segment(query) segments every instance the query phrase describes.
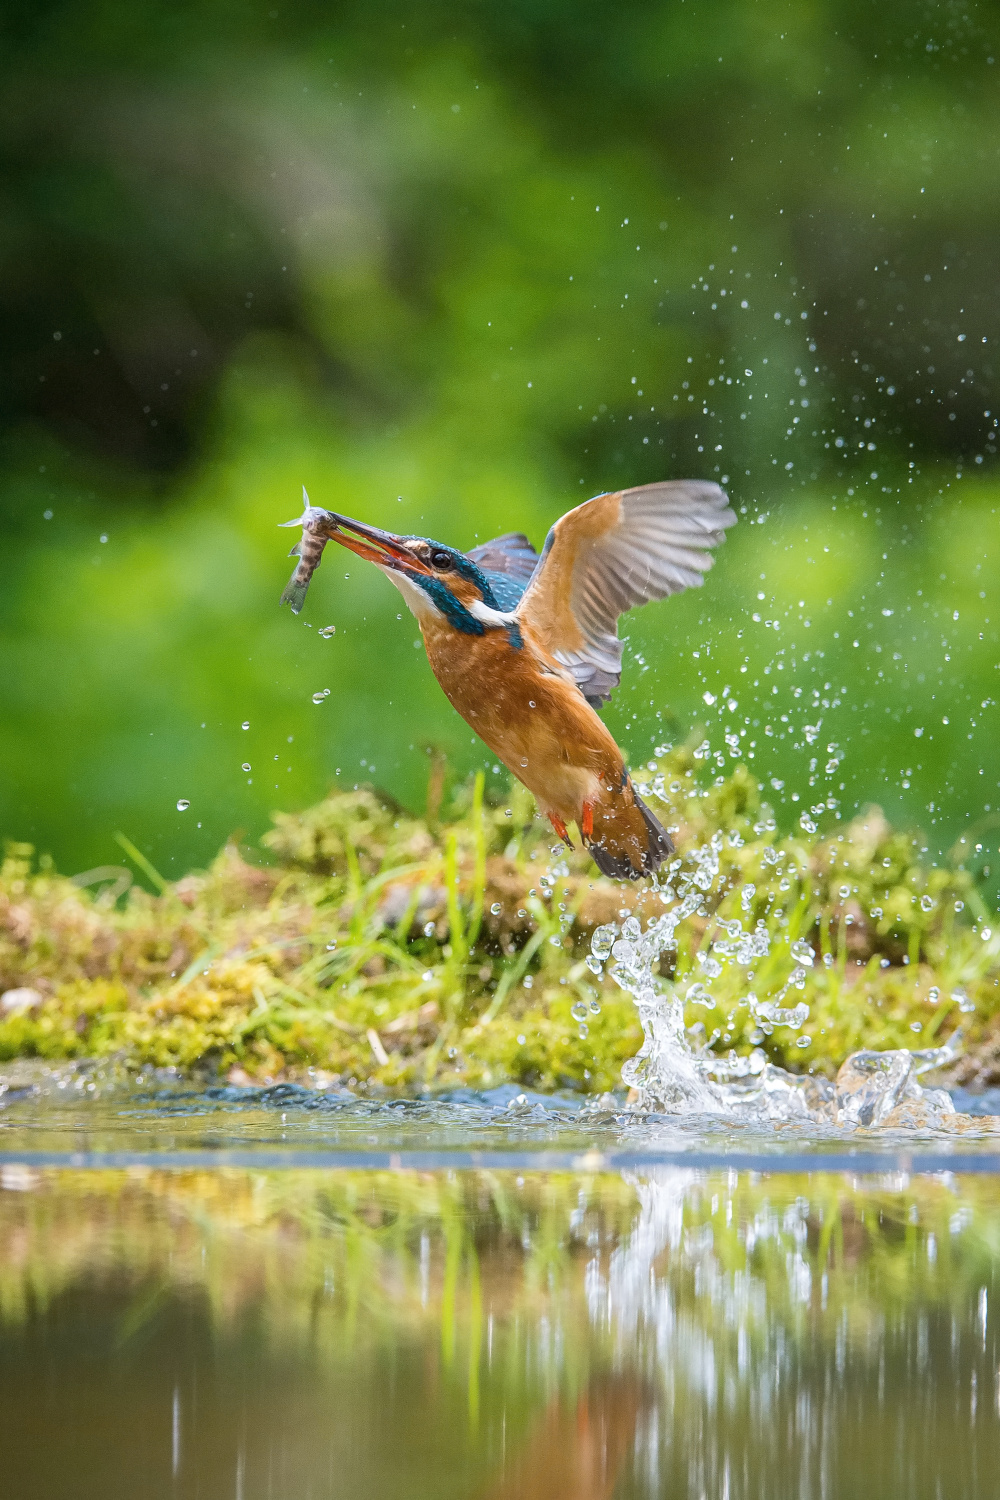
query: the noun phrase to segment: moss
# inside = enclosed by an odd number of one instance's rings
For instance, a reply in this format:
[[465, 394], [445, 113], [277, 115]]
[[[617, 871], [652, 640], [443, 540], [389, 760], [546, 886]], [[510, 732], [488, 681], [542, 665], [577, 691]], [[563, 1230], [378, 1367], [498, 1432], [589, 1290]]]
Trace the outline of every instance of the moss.
[[[256, 1078], [313, 1077], [408, 1089], [512, 1081], [538, 1088], [609, 1089], [642, 1040], [635, 1009], [609, 976], [592, 974], [586, 960], [595, 927], [633, 913], [644, 920], [664, 911], [660, 889], [605, 881], [582, 851], [550, 851], [551, 836], [518, 786], [504, 805], [484, 800], [482, 777], [460, 790], [439, 824], [411, 818], [370, 788], [333, 796], [298, 816], [278, 814], [261, 858], [227, 845], [207, 871], [192, 873], [157, 896], [128, 885], [128, 871], [107, 870], [68, 880], [24, 845], [11, 845], [0, 872], [0, 997], [0, 1042], [0, 1058], [118, 1056], [131, 1065], [152, 1064]], [[757, 785], [744, 766], [713, 781], [694, 746], [666, 754], [650, 773], [646, 794], [673, 832], [681, 854], [711, 843], [719, 870], [698, 911], [678, 930], [679, 947], [661, 969], [686, 994], [713, 957], [725, 966], [712, 982], [715, 1010], [689, 1005], [687, 1021], [706, 1046], [742, 1051], [759, 1044], [782, 1066], [833, 1072], [848, 1052], [863, 1046], [929, 1046], [965, 1023], [965, 1075], [983, 1084], [1000, 1075], [1000, 945], [973, 879], [962, 867], [928, 865], [917, 836], [891, 829], [875, 808], [847, 826], [816, 830], [808, 813], [796, 834], [780, 838]], [[811, 1014], [801, 1031], [755, 1019], [745, 1001], [749, 984], [761, 1001], [779, 994], [797, 969], [785, 1006], [804, 998]], [[727, 960], [724, 921], [766, 928], [770, 950], [750, 970]]]

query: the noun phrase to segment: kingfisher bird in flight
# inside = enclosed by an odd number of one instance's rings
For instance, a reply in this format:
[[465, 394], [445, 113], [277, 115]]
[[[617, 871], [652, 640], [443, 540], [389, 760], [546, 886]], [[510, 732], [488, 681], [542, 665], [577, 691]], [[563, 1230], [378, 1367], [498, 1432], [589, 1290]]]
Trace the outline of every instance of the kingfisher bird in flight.
[[290, 553], [300, 559], [282, 598], [298, 614], [326, 543], [332, 540], [375, 564], [401, 592], [420, 627], [429, 663], [450, 702], [488, 747], [530, 791], [562, 841], [571, 843], [567, 825], [574, 822], [599, 869], [609, 877], [635, 879], [654, 872], [674, 849], [668, 834], [636, 792], [618, 745], [595, 710], [608, 699], [621, 677], [623, 646], [617, 631], [618, 617], [630, 608], [701, 584], [713, 561], [711, 553], [736, 519], [724, 491], [715, 483], [690, 480], [656, 483], [597, 496], [563, 515], [551, 528], [540, 555], [522, 533], [509, 533], [465, 552], [427, 538], [394, 534], [311, 505], [304, 490], [305, 513], [287, 526], [301, 526], [303, 534]]

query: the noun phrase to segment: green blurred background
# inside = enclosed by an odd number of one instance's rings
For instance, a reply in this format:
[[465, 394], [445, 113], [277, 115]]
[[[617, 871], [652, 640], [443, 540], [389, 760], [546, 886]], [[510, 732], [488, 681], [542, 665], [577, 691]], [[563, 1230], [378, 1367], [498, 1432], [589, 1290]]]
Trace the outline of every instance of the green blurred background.
[[1000, 19], [995, 5], [743, 0], [526, 0], [372, 5], [182, 0], [14, 0], [0, 23], [2, 449], [0, 453], [0, 831], [48, 850], [68, 872], [122, 857], [112, 834], [123, 829], [167, 876], [206, 861], [234, 829], [255, 838], [273, 808], [299, 808], [334, 786], [372, 779], [419, 811], [433, 745], [459, 774], [491, 762], [438, 692], [396, 592], [372, 569], [330, 548], [299, 620], [277, 606], [303, 483], [314, 503], [464, 546], [516, 527], [537, 543], [562, 510], [596, 492], [674, 475], [722, 478], [741, 517], [704, 589], [628, 617], [629, 667], [607, 719], [635, 761], [703, 725], [721, 764], [747, 754], [786, 823], [879, 802], [891, 817], [921, 826], [936, 851], [966, 833], [996, 865], [1000, 799], [997, 406]]

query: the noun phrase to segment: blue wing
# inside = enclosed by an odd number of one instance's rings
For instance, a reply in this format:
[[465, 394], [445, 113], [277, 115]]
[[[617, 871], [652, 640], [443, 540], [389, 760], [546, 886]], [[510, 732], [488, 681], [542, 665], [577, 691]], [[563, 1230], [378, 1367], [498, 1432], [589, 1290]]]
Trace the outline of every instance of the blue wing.
[[511, 612], [517, 607], [538, 562], [538, 555], [527, 537], [522, 533], [508, 533], [472, 549], [466, 554], [486, 575], [502, 611]]

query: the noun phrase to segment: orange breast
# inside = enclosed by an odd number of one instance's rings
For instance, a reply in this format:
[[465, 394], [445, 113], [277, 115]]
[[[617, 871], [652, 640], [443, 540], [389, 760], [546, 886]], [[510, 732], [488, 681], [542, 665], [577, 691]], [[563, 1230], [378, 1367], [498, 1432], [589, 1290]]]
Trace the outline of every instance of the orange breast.
[[529, 638], [521, 649], [513, 648], [505, 629], [488, 629], [483, 636], [470, 636], [433, 621], [423, 628], [429, 662], [450, 702], [494, 753], [534, 794], [544, 812], [554, 811], [565, 821], [579, 821], [583, 802], [598, 800], [602, 783], [620, 784], [623, 762], [614, 738], [556, 662], [548, 661]]

